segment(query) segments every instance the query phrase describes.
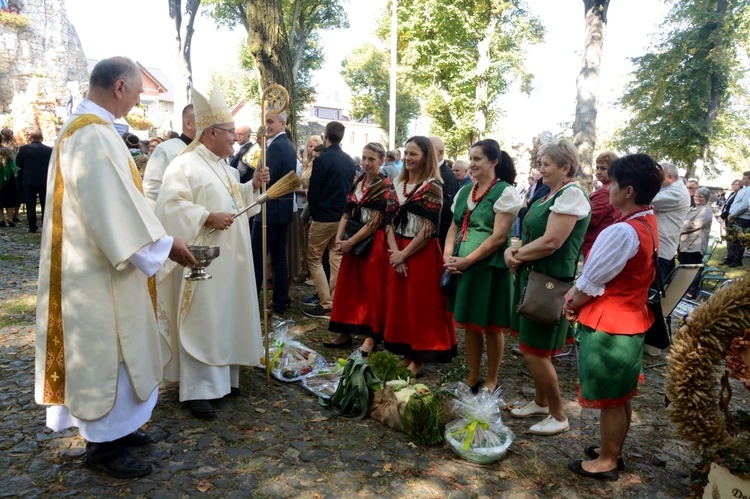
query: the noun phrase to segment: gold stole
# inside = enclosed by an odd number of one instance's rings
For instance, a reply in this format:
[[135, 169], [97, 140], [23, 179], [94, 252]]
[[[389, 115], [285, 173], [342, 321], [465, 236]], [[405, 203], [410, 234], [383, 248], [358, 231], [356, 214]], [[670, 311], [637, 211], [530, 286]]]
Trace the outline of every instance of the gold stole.
[[[52, 235], [50, 269], [47, 336], [45, 366], [43, 404], [65, 404], [65, 360], [61, 295], [62, 247], [63, 228], [62, 209], [64, 186], [60, 162], [60, 151], [62, 142], [84, 127], [91, 124], [111, 125], [93, 114], [86, 114], [78, 117], [69, 125], [55, 147], [56, 161], [56, 168], [52, 214]], [[156, 286], [155, 277], [148, 277], [148, 288], [155, 314], [156, 316]], [[141, 180], [132, 158], [129, 155], [129, 163], [134, 182], [139, 191], [143, 193]]]

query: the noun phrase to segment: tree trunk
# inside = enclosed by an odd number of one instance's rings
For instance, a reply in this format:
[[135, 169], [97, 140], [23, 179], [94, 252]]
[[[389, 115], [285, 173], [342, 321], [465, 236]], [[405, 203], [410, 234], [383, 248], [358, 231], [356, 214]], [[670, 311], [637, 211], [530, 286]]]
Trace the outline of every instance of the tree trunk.
[[273, 84], [279, 84], [286, 88], [291, 98], [286, 112], [288, 120], [287, 125], [294, 134], [296, 126], [294, 90], [294, 81], [292, 77], [292, 63], [287, 34], [284, 23], [282, 9], [281, 0], [247, 0], [246, 5], [249, 27], [248, 46], [255, 60], [258, 71], [261, 96], [264, 89]]
[[593, 155], [596, 142], [596, 127], [598, 88], [603, 43], [607, 19], [606, 17], [609, 0], [583, 0], [585, 11], [585, 39], [581, 70], [577, 79], [577, 92], [576, 113], [573, 125], [573, 143], [579, 150], [581, 162], [578, 175], [584, 188], [590, 192], [592, 188], [593, 172]]
[[182, 0], [168, 0], [169, 10], [169, 15], [175, 22], [177, 48], [178, 58], [182, 67], [183, 79], [186, 102], [191, 102], [192, 73], [191, 52], [192, 37], [194, 30], [194, 23], [197, 12], [200, 6], [201, 0], [186, 0], [184, 14], [182, 11]]
[[[694, 165], [689, 165], [686, 174], [686, 178], [694, 177], [696, 170], [703, 170], [707, 162], [711, 142], [714, 132], [714, 123], [720, 109], [722, 100], [726, 89], [726, 79], [715, 70], [710, 73], [710, 90], [708, 107], [705, 120], [706, 130], [705, 142], [703, 146], [701, 156], [697, 158]], [[723, 18], [726, 14], [728, 4], [728, 0], [718, 0], [717, 13]], [[723, 28], [723, 23], [716, 22], [711, 25], [711, 31], [714, 32]], [[709, 54], [713, 53], [716, 48], [715, 42], [710, 45], [708, 52]]]
[[498, 18], [492, 15], [485, 30], [483, 38], [479, 39], [477, 45], [478, 54], [476, 74], [475, 107], [475, 121], [476, 135], [479, 140], [483, 139], [486, 132], [490, 104], [489, 99], [489, 72], [491, 67], [492, 61], [490, 50], [490, 46], [494, 32], [497, 28]]

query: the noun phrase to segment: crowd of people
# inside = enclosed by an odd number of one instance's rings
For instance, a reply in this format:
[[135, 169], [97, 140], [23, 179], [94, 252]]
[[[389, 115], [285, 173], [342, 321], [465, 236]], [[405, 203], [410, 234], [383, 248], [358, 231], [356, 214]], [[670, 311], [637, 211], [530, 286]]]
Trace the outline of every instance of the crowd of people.
[[[451, 362], [463, 347], [469, 374], [464, 381], [474, 393], [499, 389], [505, 333], [514, 334], [535, 386], [534, 399], [509, 411], [513, 418], [539, 418], [527, 431], [546, 437], [566, 432], [570, 427], [552, 358], [577, 337], [581, 347], [579, 403], [601, 410], [601, 443], [582, 449], [591, 460], [570, 462], [569, 467], [577, 475], [615, 481], [625, 466], [622, 453], [641, 370], [645, 333], [655, 318], [645, 302], [657, 272], [668, 273], [676, 262], [691, 263], [704, 252], [713, 213], [706, 208], [710, 193], [696, 185], [692, 196], [674, 166], [638, 153], [621, 157], [607, 151], [596, 158], [596, 177], [601, 186], [589, 196], [575, 181], [581, 167], [577, 149], [567, 139], [554, 140], [538, 147], [533, 175], [519, 183], [515, 163], [494, 139], [479, 140], [469, 148], [467, 161], [448, 162], [440, 137], [413, 136], [406, 141], [402, 153], [371, 141], [355, 159], [340, 149], [346, 126], [337, 120], [327, 124], [323, 136], [310, 136], [299, 154], [288, 134], [284, 110], [269, 109], [254, 144], [249, 126], [236, 124], [217, 84], [207, 97], [193, 89], [192, 103], [183, 110], [181, 136], [138, 143], [119, 135], [112, 124], [138, 103], [143, 84], [134, 62], [117, 56], [98, 62], [91, 73], [89, 94], [67, 120], [50, 155], [40, 264], [37, 327], [36, 401], [47, 407], [47, 425], [54, 430], [75, 426], [86, 440], [86, 464], [121, 479], [148, 475], [152, 466], [127, 450], [151, 441], [140, 428], [150, 417], [162, 382], [179, 383], [179, 398], [195, 418], [215, 417], [213, 400], [240, 395], [239, 367], [257, 365], [261, 357], [260, 302], [266, 261], [273, 291], [268, 313], [284, 316], [291, 305], [290, 283], [310, 281], [317, 293], [301, 302], [307, 316], [327, 321], [333, 336], [327, 348], [352, 348], [354, 335], [363, 356], [381, 347], [395, 354], [415, 377], [422, 376], [427, 364]], [[518, 309], [526, 287], [537, 275], [572, 285], [550, 323]], [[220, 247], [220, 255], [210, 266], [215, 279], [197, 282], [184, 279], [185, 268], [198, 264], [188, 245]], [[291, 171], [300, 174], [299, 189], [266, 201], [264, 226], [257, 207], [245, 211], [259, 196], [263, 184], [271, 188]], [[748, 187], [726, 200], [727, 222], [750, 225]], [[148, 160], [140, 174], [135, 160], [141, 154]], [[460, 346], [455, 328], [466, 331]], [[741, 180], [750, 186], [750, 171]], [[579, 256], [585, 260], [579, 277]]]

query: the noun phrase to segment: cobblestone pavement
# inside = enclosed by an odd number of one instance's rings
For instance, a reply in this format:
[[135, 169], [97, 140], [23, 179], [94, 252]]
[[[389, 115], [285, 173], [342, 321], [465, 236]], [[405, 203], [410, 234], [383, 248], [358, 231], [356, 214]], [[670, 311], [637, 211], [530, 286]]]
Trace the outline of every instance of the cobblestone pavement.
[[[583, 447], [598, 441], [597, 413], [582, 411], [575, 402], [575, 359], [573, 355], [556, 361], [573, 429], [558, 437], [539, 437], [524, 433], [531, 421], [504, 420], [518, 436], [505, 460], [488, 466], [475, 465], [457, 457], [446, 446], [428, 447], [412, 445], [406, 436], [369, 419], [355, 422], [337, 417], [298, 385], [273, 381], [267, 388], [261, 369], [243, 368], [240, 385], [249, 396], [219, 401], [217, 418], [207, 421], [195, 419], [177, 402], [177, 389], [165, 388], [147, 429], [156, 443], [134, 451], [154, 464], [154, 473], [142, 479], [127, 481], [113, 479], [83, 467], [84, 442], [74, 430], [54, 433], [44, 427], [44, 410], [33, 401], [34, 313], [39, 237], [19, 228], [0, 231], [0, 319], [4, 326], [0, 332], [0, 497], [72, 496], [95, 497], [115, 496], [174, 497], [517, 497], [676, 497], [689, 495], [687, 474], [696, 458], [683, 442], [675, 439], [663, 412], [663, 367], [650, 371], [641, 396], [634, 400], [634, 420], [625, 455], [628, 468], [617, 483], [601, 483], [576, 477], [565, 469], [568, 461], [583, 458]], [[510, 354], [509, 341], [501, 376], [506, 402], [526, 401], [534, 394], [531, 378], [520, 359]], [[321, 320], [316, 329], [305, 334], [305, 341], [332, 360], [337, 353], [321, 347], [329, 337]], [[447, 368], [432, 367], [424, 383], [434, 383]], [[292, 290], [296, 300], [310, 293], [312, 288], [297, 287]], [[297, 308], [290, 314], [300, 323], [307, 323]]]

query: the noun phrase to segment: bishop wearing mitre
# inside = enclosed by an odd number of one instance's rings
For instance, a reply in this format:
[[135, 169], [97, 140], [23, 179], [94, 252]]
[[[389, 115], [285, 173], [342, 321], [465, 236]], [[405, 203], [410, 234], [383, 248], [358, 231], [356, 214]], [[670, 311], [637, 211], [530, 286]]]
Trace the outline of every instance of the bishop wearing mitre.
[[227, 395], [239, 395], [239, 365], [256, 366], [262, 356], [261, 330], [248, 218], [261, 210], [257, 207], [240, 214], [243, 209], [255, 201], [262, 182], [268, 182], [268, 170], [258, 172], [250, 183], [241, 184], [238, 171], [228, 165], [225, 159], [232, 155], [236, 136], [235, 123], [219, 87], [215, 85], [209, 100], [193, 89], [192, 94], [197, 130], [196, 138], [166, 169], [155, 207], [155, 213], [168, 232], [181, 236], [192, 245], [214, 245], [220, 247], [220, 255], [212, 261], [208, 270], [213, 279], [201, 281], [184, 280], [184, 269], [168, 264], [157, 275], [160, 325], [170, 337], [172, 356], [165, 368], [164, 377], [165, 382], [179, 382], [179, 397], [196, 417], [207, 418], [216, 415], [212, 402]]

